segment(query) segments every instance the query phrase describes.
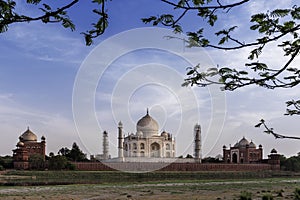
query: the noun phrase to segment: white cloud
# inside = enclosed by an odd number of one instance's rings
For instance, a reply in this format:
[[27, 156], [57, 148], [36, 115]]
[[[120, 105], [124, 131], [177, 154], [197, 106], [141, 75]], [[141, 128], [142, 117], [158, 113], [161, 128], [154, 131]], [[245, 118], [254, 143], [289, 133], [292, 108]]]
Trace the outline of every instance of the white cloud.
[[15, 24], [9, 28], [9, 32], [3, 33], [7, 42], [10, 42], [10, 45], [14, 46], [22, 51], [22, 56], [26, 56], [35, 59], [46, 61], [71, 63], [80, 64], [86, 54], [90, 51], [90, 47], [86, 47], [83, 40], [83, 37], [77, 33], [67, 32], [70, 30], [65, 30], [59, 25], [53, 25], [43, 24], [38, 22], [34, 22], [29, 24]]
[[[73, 123], [73, 121], [69, 119], [58, 114], [40, 111], [22, 104], [16, 100], [13, 94], [2, 94], [0, 97], [0, 114], [1, 132], [5, 134], [5, 138], [6, 142], [0, 145], [0, 150], [1, 154], [11, 155], [11, 150], [14, 149], [19, 137], [27, 128], [28, 125], [32, 131], [36, 133], [39, 138], [44, 135], [46, 137], [47, 147], [47, 151], [48, 153], [52, 151], [55, 153], [62, 147], [70, 147], [74, 141], [78, 141], [78, 137], [75, 129]], [[78, 143], [80, 144], [80, 140]]]

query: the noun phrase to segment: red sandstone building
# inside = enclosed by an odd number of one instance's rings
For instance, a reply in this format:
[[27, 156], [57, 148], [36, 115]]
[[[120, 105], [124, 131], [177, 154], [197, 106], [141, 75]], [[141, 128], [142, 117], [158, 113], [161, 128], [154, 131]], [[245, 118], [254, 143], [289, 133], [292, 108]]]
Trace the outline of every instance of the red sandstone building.
[[40, 142], [37, 141], [37, 137], [29, 128], [19, 137], [19, 141], [16, 146], [17, 148], [13, 150], [13, 156], [14, 168], [17, 169], [29, 169], [29, 160], [30, 156], [35, 155], [41, 155], [45, 160], [45, 149], [46, 145], [45, 138], [43, 135]]
[[257, 148], [255, 144], [252, 141], [250, 142], [244, 137], [232, 147], [231, 146], [228, 150], [224, 144], [223, 149], [223, 158], [224, 162], [229, 163], [258, 163], [262, 162], [263, 158], [263, 152], [262, 145], [261, 145]]

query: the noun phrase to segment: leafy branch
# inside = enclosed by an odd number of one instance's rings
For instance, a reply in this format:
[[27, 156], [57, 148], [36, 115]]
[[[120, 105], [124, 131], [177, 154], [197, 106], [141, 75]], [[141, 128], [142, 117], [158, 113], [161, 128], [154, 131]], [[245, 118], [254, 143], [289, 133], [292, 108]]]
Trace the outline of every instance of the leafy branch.
[[[16, 1], [10, 0], [0, 0], [0, 33], [6, 32], [9, 28], [9, 25], [16, 23], [22, 23], [27, 22], [40, 21], [43, 23], [61, 23], [64, 28], [70, 28], [73, 32], [75, 29], [75, 25], [72, 21], [68, 15], [67, 10], [76, 5], [80, 0], [75, 0], [71, 1], [66, 5], [56, 9], [52, 9], [51, 5], [43, 3], [38, 9], [44, 13], [37, 17], [24, 15], [20, 13], [15, 12], [16, 5], [17, 5]], [[107, 0], [92, 0], [92, 3], [94, 3], [101, 8], [99, 9], [93, 9], [92, 12], [97, 15], [98, 19], [96, 23], [92, 23], [92, 28], [82, 33], [85, 38], [86, 45], [92, 45], [93, 39], [103, 34], [108, 26], [108, 18], [107, 11], [105, 7]], [[40, 0], [27, 0], [26, 3], [36, 5], [40, 5], [42, 1]]]
[[[66, 10], [73, 6], [77, 3], [79, 2], [79, 0], [75, 0], [64, 6], [53, 11], [49, 4], [43, 4], [43, 7], [39, 8], [44, 14], [40, 16], [36, 17], [32, 17], [18, 14], [19, 13], [14, 12], [16, 4], [16, 2], [14, 1], [8, 0], [7, 2], [5, 1], [0, 1], [0, 33], [7, 31], [10, 24], [16, 23], [27, 22], [37, 21], [41, 21], [44, 23], [56, 23], [61, 22], [64, 27], [66, 28], [70, 28], [72, 31], [75, 30], [75, 26], [72, 22], [67, 14]], [[33, 4], [37, 5], [42, 1], [40, 0], [27, 0], [28, 5], [29, 4]]]
[[260, 128], [259, 127], [263, 126], [265, 129], [264, 133], [270, 134], [274, 136], [276, 140], [277, 139], [293, 139], [300, 140], [300, 137], [290, 136], [282, 135], [275, 132], [274, 132], [273, 128], [268, 127], [263, 119], [261, 119], [259, 123], [256, 125], [255, 126], [256, 128]]
[[[234, 37], [232, 33], [239, 27], [233, 26], [227, 29], [220, 30], [214, 33], [219, 39], [218, 44], [213, 44], [205, 35], [203, 27], [193, 32], [187, 32], [188, 39], [183, 39], [188, 45], [188, 47], [203, 47], [224, 50], [237, 50], [249, 47], [253, 48], [250, 52], [248, 58], [251, 62], [245, 64], [246, 70], [238, 70], [233, 67], [221, 67], [210, 68], [206, 71], [200, 68], [200, 64], [194, 67], [187, 68], [187, 77], [184, 81], [183, 86], [195, 85], [203, 87], [213, 84], [219, 84], [223, 90], [233, 90], [250, 85], [256, 85], [270, 89], [281, 88], [290, 88], [299, 84], [300, 80], [300, 72], [294, 67], [290, 67], [295, 59], [299, 54], [300, 36], [299, 38], [300, 25], [298, 22], [300, 19], [300, 8], [296, 5], [289, 9], [277, 9], [263, 13], [259, 13], [252, 16], [250, 22], [254, 24], [250, 28], [251, 31], [257, 31], [260, 36], [255, 39], [255, 41], [246, 43], [239, 38]], [[165, 26], [172, 27], [175, 33], [180, 33], [184, 31], [179, 23], [188, 11], [194, 11], [198, 12], [198, 16], [204, 19], [208, 19], [207, 23], [213, 27], [218, 18], [216, 11], [226, 9], [227, 13], [233, 8], [237, 6], [242, 6], [250, 1], [242, 1], [232, 4], [223, 5], [219, 0], [215, 1], [209, 0], [182, 0], [177, 3], [166, 0], [161, 1], [173, 6], [176, 9], [180, 9], [184, 11], [177, 19], [171, 14], [165, 14], [142, 19], [144, 23], [152, 23], [153, 26], [161, 25]], [[264, 62], [256, 61], [268, 44], [275, 43], [279, 41], [283, 41], [276, 46], [282, 48], [284, 55], [290, 57], [288, 61], [273, 68]], [[252, 76], [249, 75], [249, 66]]]

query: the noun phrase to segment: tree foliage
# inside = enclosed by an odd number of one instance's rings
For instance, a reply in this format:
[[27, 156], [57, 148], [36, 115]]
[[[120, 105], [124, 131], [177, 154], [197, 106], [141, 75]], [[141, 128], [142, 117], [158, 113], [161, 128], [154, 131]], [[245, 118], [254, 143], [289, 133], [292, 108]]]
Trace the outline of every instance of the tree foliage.
[[[188, 38], [184, 39], [190, 47], [200, 47], [211, 48], [223, 51], [235, 51], [243, 49], [250, 49], [246, 63], [241, 63], [240, 66], [226, 66], [218, 65], [214, 67], [204, 67], [199, 64], [193, 67], [187, 68], [187, 77], [184, 81], [183, 86], [195, 86], [205, 87], [211, 85], [220, 85], [221, 89], [232, 91], [245, 86], [254, 85], [268, 89], [285, 88], [292, 88], [296, 86], [300, 83], [300, 70], [295, 63], [295, 58], [299, 55], [300, 49], [300, 39], [299, 35], [300, 25], [300, 7], [296, 5], [289, 8], [281, 8], [267, 11], [263, 13], [257, 13], [251, 16], [249, 20], [251, 24], [249, 28], [249, 34], [254, 36], [252, 41], [246, 42], [240, 37], [235, 37], [235, 31], [240, 27], [229, 24], [228, 28], [220, 30], [215, 30], [214, 35], [218, 38], [217, 42], [210, 40], [212, 32], [205, 33], [204, 28], [187, 33]], [[197, 12], [198, 17], [206, 20], [209, 25], [213, 27], [221, 15], [217, 11], [225, 11], [230, 16], [231, 9], [238, 6], [247, 6], [251, 1], [240, 1], [235, 3], [227, 4], [223, 1], [204, 0], [200, 1], [183, 0], [176, 3], [173, 1], [164, 0], [162, 1], [174, 7], [174, 9], [181, 10], [182, 14], [176, 17], [170, 14], [163, 14], [158, 17], [152, 16], [142, 20], [146, 23], [151, 23], [155, 26], [159, 24], [173, 28], [174, 32], [184, 32], [180, 22], [188, 12]], [[286, 60], [275, 65], [265, 62], [261, 56], [263, 52], [272, 52], [275, 45], [283, 51], [282, 55]], [[287, 106], [286, 115], [300, 115], [300, 100], [290, 100], [286, 102]], [[273, 129], [266, 126], [263, 120], [257, 126], [264, 125], [266, 133], [272, 134], [277, 138], [300, 139], [299, 137], [287, 136], [275, 133]]]
[[6, 155], [8, 156], [1, 156], [0, 159], [0, 164], [3, 168], [4, 169], [12, 169], [13, 167], [13, 160], [12, 156]]
[[48, 165], [48, 169], [51, 170], [67, 170], [65, 169], [74, 170], [75, 168], [76, 167], [72, 165], [65, 156], [59, 155], [55, 155], [57, 156], [52, 156], [49, 158]]
[[296, 155], [298, 156], [294, 156], [287, 158], [286, 158], [282, 156], [280, 160], [281, 165], [281, 169], [284, 170], [289, 171], [300, 172], [300, 155]]
[[29, 165], [30, 169], [35, 170], [44, 170], [45, 166], [45, 160], [43, 155], [38, 154], [34, 154], [30, 156], [29, 159]]
[[67, 158], [68, 160], [78, 162], [84, 161], [88, 161], [87, 157], [86, 159], [86, 153], [85, 155], [76, 143], [75, 141], [72, 146], [72, 148], [71, 150], [66, 147], [60, 149], [58, 153], [58, 154]]
[[[60, 23], [64, 28], [68, 28], [73, 31], [77, 28], [70, 18], [68, 14], [68, 10], [72, 7], [77, 6], [79, 0], [74, 0], [70, 1], [63, 6], [59, 8], [54, 9], [52, 5], [41, 0], [26, 0], [26, 3], [29, 4], [36, 5], [36, 10], [40, 11], [40, 16], [30, 16], [16, 11], [17, 6], [20, 2], [12, 0], [0, 0], [0, 32], [4, 32], [8, 30], [10, 25], [14, 23], [17, 23], [39, 21], [43, 23]], [[108, 17], [105, 7], [107, 0], [91, 0], [95, 5], [95, 9], [91, 10], [97, 17], [96, 22], [91, 24], [91, 28], [87, 31], [82, 33], [85, 37], [86, 45], [91, 45], [93, 41], [92, 40], [100, 35], [102, 35], [108, 24]]]

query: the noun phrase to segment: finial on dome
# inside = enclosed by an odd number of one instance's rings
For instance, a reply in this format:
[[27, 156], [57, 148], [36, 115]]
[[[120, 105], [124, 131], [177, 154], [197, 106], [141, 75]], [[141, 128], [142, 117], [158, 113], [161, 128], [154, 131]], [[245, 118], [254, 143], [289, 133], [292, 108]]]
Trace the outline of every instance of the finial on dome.
[[149, 110], [148, 107], [146, 113], [147, 111], [147, 115], [149, 115]]

